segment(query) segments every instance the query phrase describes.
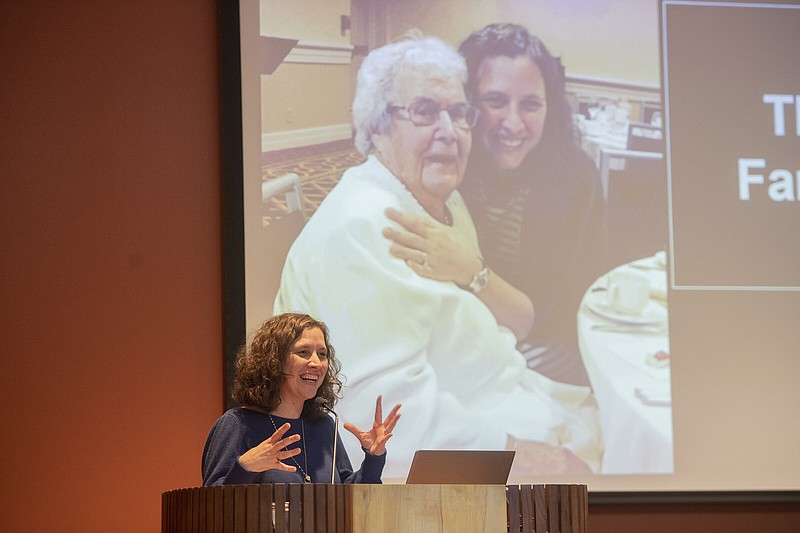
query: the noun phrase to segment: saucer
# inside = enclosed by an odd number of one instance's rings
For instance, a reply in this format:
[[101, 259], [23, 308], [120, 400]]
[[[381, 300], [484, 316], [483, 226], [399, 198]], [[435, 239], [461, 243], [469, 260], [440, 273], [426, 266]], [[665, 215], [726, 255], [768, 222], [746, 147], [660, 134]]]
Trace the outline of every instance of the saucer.
[[607, 302], [606, 291], [588, 292], [584, 302], [589, 310], [606, 319], [621, 323], [641, 325], [651, 325], [663, 323], [667, 320], [668, 316], [667, 309], [662, 305], [650, 299], [640, 314], [636, 315], [621, 313], [610, 308]]

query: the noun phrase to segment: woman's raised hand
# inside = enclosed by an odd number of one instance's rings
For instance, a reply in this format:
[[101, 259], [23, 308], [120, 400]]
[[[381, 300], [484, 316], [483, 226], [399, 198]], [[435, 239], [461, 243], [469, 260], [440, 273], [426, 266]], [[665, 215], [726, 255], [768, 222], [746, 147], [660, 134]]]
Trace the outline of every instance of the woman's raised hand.
[[392, 436], [392, 432], [401, 415], [398, 412], [402, 404], [396, 404], [388, 415], [384, 420], [382, 414], [382, 397], [379, 395], [377, 399], [375, 415], [373, 425], [371, 429], [367, 431], [362, 431], [353, 424], [348, 422], [344, 424], [345, 429], [351, 432], [359, 441], [362, 447], [374, 455], [383, 455], [385, 452], [385, 444]]
[[424, 217], [402, 212], [389, 208], [385, 211], [386, 217], [397, 223], [401, 228], [386, 227], [383, 231], [383, 236], [392, 241], [390, 252], [393, 256], [405, 260], [408, 266], [421, 276], [441, 281], [451, 281], [461, 285], [467, 285], [475, 274], [483, 268], [483, 264], [474, 251], [467, 250], [451, 237], [449, 227], [435, 223]]
[[272, 469], [294, 472], [296, 467], [282, 463], [281, 461], [300, 454], [300, 447], [289, 450], [283, 448], [300, 440], [300, 435], [296, 434], [282, 438], [291, 427], [289, 423], [285, 423], [280, 427], [268, 438], [239, 457], [239, 464], [246, 470], [252, 472], [262, 472]]

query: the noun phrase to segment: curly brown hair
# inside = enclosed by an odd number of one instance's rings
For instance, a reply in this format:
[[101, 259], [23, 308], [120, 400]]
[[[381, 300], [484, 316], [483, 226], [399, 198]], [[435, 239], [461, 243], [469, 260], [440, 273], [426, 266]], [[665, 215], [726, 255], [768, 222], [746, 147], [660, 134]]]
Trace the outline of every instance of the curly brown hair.
[[328, 355], [328, 369], [315, 398], [307, 400], [304, 404], [301, 416], [314, 417], [325, 414], [325, 409], [316, 402], [316, 398], [324, 398], [328, 406], [334, 407], [343, 384], [339, 381], [340, 363], [335, 357], [334, 349], [329, 340], [329, 331], [325, 324], [305, 314], [285, 313], [268, 318], [258, 329], [249, 345], [243, 345], [238, 352], [235, 365], [236, 371], [232, 391], [233, 399], [243, 405], [257, 406], [268, 412], [273, 412], [281, 402], [280, 391], [286, 379], [283, 368], [292, 345], [309, 328], [319, 328], [323, 333]]

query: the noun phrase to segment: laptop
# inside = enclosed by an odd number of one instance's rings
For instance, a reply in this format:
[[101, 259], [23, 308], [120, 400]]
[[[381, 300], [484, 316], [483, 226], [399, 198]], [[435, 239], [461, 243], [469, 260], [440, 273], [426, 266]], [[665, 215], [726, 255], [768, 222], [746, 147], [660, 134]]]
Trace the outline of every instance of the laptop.
[[417, 450], [415, 454], [405, 484], [483, 484], [506, 485], [515, 454], [514, 450]]

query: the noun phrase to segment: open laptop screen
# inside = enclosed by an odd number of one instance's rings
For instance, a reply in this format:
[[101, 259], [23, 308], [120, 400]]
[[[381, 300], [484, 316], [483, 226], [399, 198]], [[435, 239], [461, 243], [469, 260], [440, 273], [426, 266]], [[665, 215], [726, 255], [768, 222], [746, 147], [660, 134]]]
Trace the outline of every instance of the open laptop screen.
[[406, 484], [489, 484], [506, 485], [515, 454], [514, 450], [417, 450], [415, 454], [407, 477]]

